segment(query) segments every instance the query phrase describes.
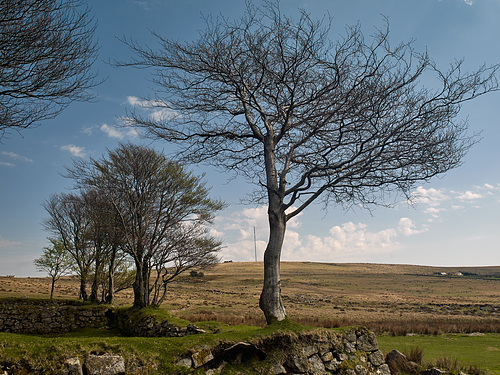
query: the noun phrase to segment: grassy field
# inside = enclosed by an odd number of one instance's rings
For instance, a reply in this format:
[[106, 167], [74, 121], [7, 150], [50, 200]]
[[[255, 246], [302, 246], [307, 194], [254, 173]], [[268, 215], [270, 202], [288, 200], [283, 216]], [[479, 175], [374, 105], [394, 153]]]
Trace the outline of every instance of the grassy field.
[[[392, 349], [402, 350], [417, 347], [424, 349], [424, 361], [431, 362], [445, 357], [452, 361], [457, 359], [462, 363], [483, 368], [487, 374], [500, 374], [500, 267], [482, 267], [454, 268], [366, 264], [325, 264], [302, 262], [283, 262], [282, 267], [282, 293], [288, 316], [295, 322], [311, 326], [334, 327], [353, 325], [363, 325], [376, 332], [382, 349], [387, 352]], [[241, 331], [236, 325], [254, 326], [251, 330], [257, 330], [266, 325], [258, 305], [258, 299], [262, 285], [262, 263], [235, 263], [221, 264], [204, 272], [204, 277], [183, 276], [171, 285], [163, 308], [177, 317], [195, 322], [218, 321], [232, 326], [227, 333]], [[49, 278], [30, 278], [0, 277], [0, 297], [48, 298], [50, 284]], [[147, 350], [166, 345], [149, 340], [139, 339], [122, 342], [123, 338], [107, 337], [100, 345], [114, 345], [132, 353], [144, 343]], [[56, 284], [56, 298], [76, 298], [78, 294], [78, 279], [65, 277]], [[132, 290], [127, 290], [117, 294], [117, 304], [125, 306], [132, 304]], [[25, 345], [17, 335], [21, 348]], [[0, 336], [6, 343], [10, 339]], [[477, 332], [487, 333], [480, 336]]]
[[[300, 323], [318, 326], [331, 327], [350, 325], [364, 325], [380, 334], [404, 335], [410, 333], [438, 334], [445, 333], [500, 332], [500, 267], [468, 268], [451, 268], [396, 265], [360, 264], [330, 264], [299, 262], [283, 262], [282, 267], [282, 293], [288, 316]], [[247, 324], [264, 327], [265, 321], [258, 307], [258, 300], [262, 285], [262, 263], [223, 263], [204, 272], [204, 277], [183, 276], [171, 285], [163, 307], [178, 317], [193, 321], [215, 320], [231, 324]], [[50, 285], [49, 278], [16, 278], [0, 277], [0, 297], [26, 297], [47, 298]], [[79, 282], [73, 278], [64, 278], [56, 284], [55, 298], [77, 298]], [[117, 294], [117, 305], [128, 305], [132, 303], [132, 290], [126, 290]], [[465, 276], [453, 276], [460, 271]]]
[[385, 336], [378, 336], [379, 348], [386, 353], [395, 348], [402, 352], [408, 353], [414, 348], [420, 348], [423, 352], [422, 363], [431, 363], [436, 364], [436, 361], [445, 361], [452, 364], [456, 362], [464, 368], [478, 367], [489, 374], [500, 374], [500, 334], [474, 334], [470, 335], [450, 334], [444, 334], [435, 336], [429, 335], [401, 336], [397, 337]]

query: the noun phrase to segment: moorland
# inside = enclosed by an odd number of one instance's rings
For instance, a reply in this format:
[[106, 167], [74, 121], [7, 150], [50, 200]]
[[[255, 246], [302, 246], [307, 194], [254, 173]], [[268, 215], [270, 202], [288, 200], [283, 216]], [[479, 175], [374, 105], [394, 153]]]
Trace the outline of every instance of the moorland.
[[[450, 358], [462, 357], [470, 363], [480, 366], [484, 363], [488, 374], [500, 373], [500, 347], [500, 267], [433, 267], [405, 265], [312, 263], [308, 262], [282, 262], [282, 293], [288, 316], [295, 322], [305, 325], [330, 328], [354, 325], [362, 325], [376, 332], [382, 349], [400, 346], [422, 345], [431, 350], [427, 355], [432, 355], [434, 349], [444, 348], [451, 341], [456, 345], [461, 339], [474, 340], [480, 354], [474, 354], [469, 361], [466, 354], [447, 353]], [[187, 274], [180, 277], [170, 284], [167, 298], [160, 308], [179, 318], [194, 322], [215, 321], [232, 326], [242, 326], [265, 327], [265, 320], [257, 305], [262, 283], [262, 262], [231, 262], [217, 265], [194, 276]], [[22, 278], [18, 277], [0, 277], [0, 297], [48, 298], [50, 279], [43, 277]], [[79, 282], [72, 277], [64, 277], [56, 283], [55, 299], [77, 299]], [[132, 304], [133, 293], [130, 289], [116, 294], [116, 305], [127, 306]], [[469, 341], [464, 343], [470, 353], [474, 351]], [[435, 348], [427, 341], [430, 336], [434, 338]], [[453, 347], [447, 350], [461, 351], [461, 347]]]

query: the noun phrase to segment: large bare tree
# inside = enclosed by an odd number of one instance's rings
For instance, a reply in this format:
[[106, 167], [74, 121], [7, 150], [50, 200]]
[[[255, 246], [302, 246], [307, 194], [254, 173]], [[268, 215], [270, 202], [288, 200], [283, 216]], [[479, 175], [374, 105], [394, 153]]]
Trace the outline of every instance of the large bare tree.
[[[149, 101], [151, 108], [163, 108], [152, 116], [147, 116], [142, 109], [130, 114], [130, 119], [152, 137], [176, 143], [179, 147], [178, 156], [192, 163], [204, 162], [246, 176], [262, 188], [257, 196], [267, 200], [270, 234], [264, 257], [264, 283], [259, 303], [269, 323], [286, 318], [281, 296], [280, 258], [287, 222], [315, 201], [334, 206], [386, 204], [385, 195], [396, 192], [408, 195], [416, 182], [424, 181], [458, 166], [476, 138], [467, 134], [467, 124], [457, 119], [462, 103], [499, 88], [494, 74], [500, 66], [482, 66], [471, 72], [465, 71], [463, 61], [454, 61], [446, 71], [439, 69], [427, 53], [416, 53], [411, 42], [390, 46], [388, 25], [366, 41], [359, 25], [346, 28], [344, 36], [335, 41], [330, 40], [332, 29], [328, 19], [316, 20], [303, 10], [294, 18], [282, 14], [278, 2], [269, 1], [260, 8], [248, 5], [244, 16], [240, 20], [207, 19], [206, 28], [194, 42], [181, 42], [155, 35], [160, 46], [152, 48], [131, 40], [125, 40], [136, 56], [132, 61], [120, 65], [153, 68], [159, 93]], [[166, 114], [162, 120], [157, 117], [158, 112]]]
[[93, 39], [95, 24], [83, 0], [0, 0], [0, 140], [9, 129], [18, 131], [38, 123], [42, 120], [53, 118], [73, 101], [86, 101], [93, 97], [89, 90], [97, 82], [91, 68], [97, 56], [97, 46]]

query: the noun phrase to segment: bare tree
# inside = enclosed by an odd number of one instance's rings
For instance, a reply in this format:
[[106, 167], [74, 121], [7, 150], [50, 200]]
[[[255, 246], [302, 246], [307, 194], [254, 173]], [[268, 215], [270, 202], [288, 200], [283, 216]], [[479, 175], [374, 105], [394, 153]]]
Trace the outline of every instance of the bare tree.
[[79, 297], [85, 301], [89, 298], [87, 291], [87, 287], [92, 265], [94, 262], [95, 254], [89, 240], [89, 232], [92, 223], [88, 215], [84, 199], [80, 196], [72, 194], [54, 194], [48, 200], [44, 202], [43, 206], [49, 215], [43, 222], [44, 228], [59, 238], [60, 238], [65, 249], [72, 257], [76, 267], [74, 267], [80, 279], [80, 288]]
[[[150, 148], [129, 144], [123, 144], [115, 150], [108, 151], [108, 155], [100, 159], [80, 160], [75, 162], [72, 168], [68, 168], [68, 177], [74, 178], [79, 187], [96, 189], [105, 195], [116, 211], [123, 236], [123, 250], [133, 258], [136, 270], [136, 278], [134, 284], [134, 306], [145, 307], [151, 304], [150, 291], [151, 266], [161, 258], [164, 252], [180, 254], [176, 247], [178, 238], [172, 237], [180, 233], [179, 226], [203, 226], [211, 223], [215, 212], [225, 207], [222, 202], [208, 198], [209, 190], [200, 178], [184, 170], [180, 164], [167, 160], [165, 156]], [[193, 248], [194, 256], [207, 259], [206, 246], [202, 248]], [[220, 242], [213, 241], [214, 246], [207, 252], [215, 253], [220, 249]], [[191, 241], [196, 233], [192, 231], [191, 236], [184, 237], [186, 241]], [[167, 256], [163, 261], [176, 261]]]
[[204, 224], [199, 222], [193, 222], [188, 224], [182, 223], [174, 227], [168, 236], [169, 240], [160, 251], [154, 254], [151, 260], [150, 268], [154, 273], [154, 283], [150, 286], [151, 305], [156, 306], [160, 306], [166, 297], [167, 287], [177, 276], [193, 268], [205, 268], [217, 264], [220, 260], [215, 253], [221, 248], [221, 241], [212, 237], [208, 234], [208, 230]]
[[94, 96], [87, 91], [96, 84], [96, 74], [91, 71], [98, 49], [93, 37], [96, 26], [87, 7], [82, 0], [0, 0], [0, 140], [9, 129], [19, 131], [43, 120], [53, 118], [73, 101], [87, 101]]
[[52, 301], [55, 287], [55, 283], [59, 280], [61, 276], [69, 274], [73, 263], [71, 257], [65, 248], [62, 240], [50, 238], [51, 246], [45, 247], [42, 255], [33, 261], [38, 271], [43, 271], [48, 273], [51, 278], [51, 283], [50, 298]]
[[[304, 10], [295, 18], [282, 14], [277, 1], [269, 1], [260, 9], [249, 5], [241, 20], [208, 19], [199, 39], [192, 42], [181, 42], [155, 35], [160, 47], [151, 48], [130, 40], [125, 41], [136, 55], [133, 61], [118, 65], [153, 68], [159, 94], [150, 100], [151, 108], [163, 108], [164, 118], [142, 115], [140, 110], [130, 114], [130, 120], [137, 126], [144, 128], [150, 137], [176, 143], [180, 160], [196, 163], [204, 162], [245, 176], [262, 188], [256, 198], [267, 199], [270, 235], [264, 257], [264, 281], [260, 304], [268, 323], [286, 318], [281, 297], [280, 258], [287, 222], [315, 201], [334, 206], [385, 204], [388, 191], [408, 195], [416, 182], [424, 181], [460, 165], [463, 157], [476, 139], [467, 134], [467, 124], [456, 119], [462, 103], [484, 94], [498, 89], [495, 74], [500, 65], [482, 66], [474, 72], [466, 72], [462, 61], [453, 62], [447, 71], [440, 70], [427, 54], [415, 52], [411, 43], [403, 43], [394, 47], [389, 44], [389, 27], [378, 31], [368, 42], [363, 36], [360, 26], [347, 27], [344, 36], [335, 41], [330, 41], [331, 24], [326, 20], [314, 20]], [[437, 84], [434, 88], [424, 87], [423, 80]]]

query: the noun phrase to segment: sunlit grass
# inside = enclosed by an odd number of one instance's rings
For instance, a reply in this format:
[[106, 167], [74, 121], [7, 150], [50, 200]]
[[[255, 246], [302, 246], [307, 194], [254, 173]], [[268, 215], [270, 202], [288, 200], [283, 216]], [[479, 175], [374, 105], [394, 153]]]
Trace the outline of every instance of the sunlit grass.
[[450, 364], [456, 360], [460, 365], [465, 367], [476, 366], [490, 374], [500, 374], [500, 334], [469, 335], [449, 334], [444, 335], [430, 336], [426, 335], [404, 336], [393, 337], [389, 336], [378, 336], [377, 339], [381, 350], [386, 353], [394, 349], [404, 352], [409, 352], [415, 347], [422, 348], [423, 352], [422, 362], [436, 364], [440, 361], [445, 361], [445, 357]]

